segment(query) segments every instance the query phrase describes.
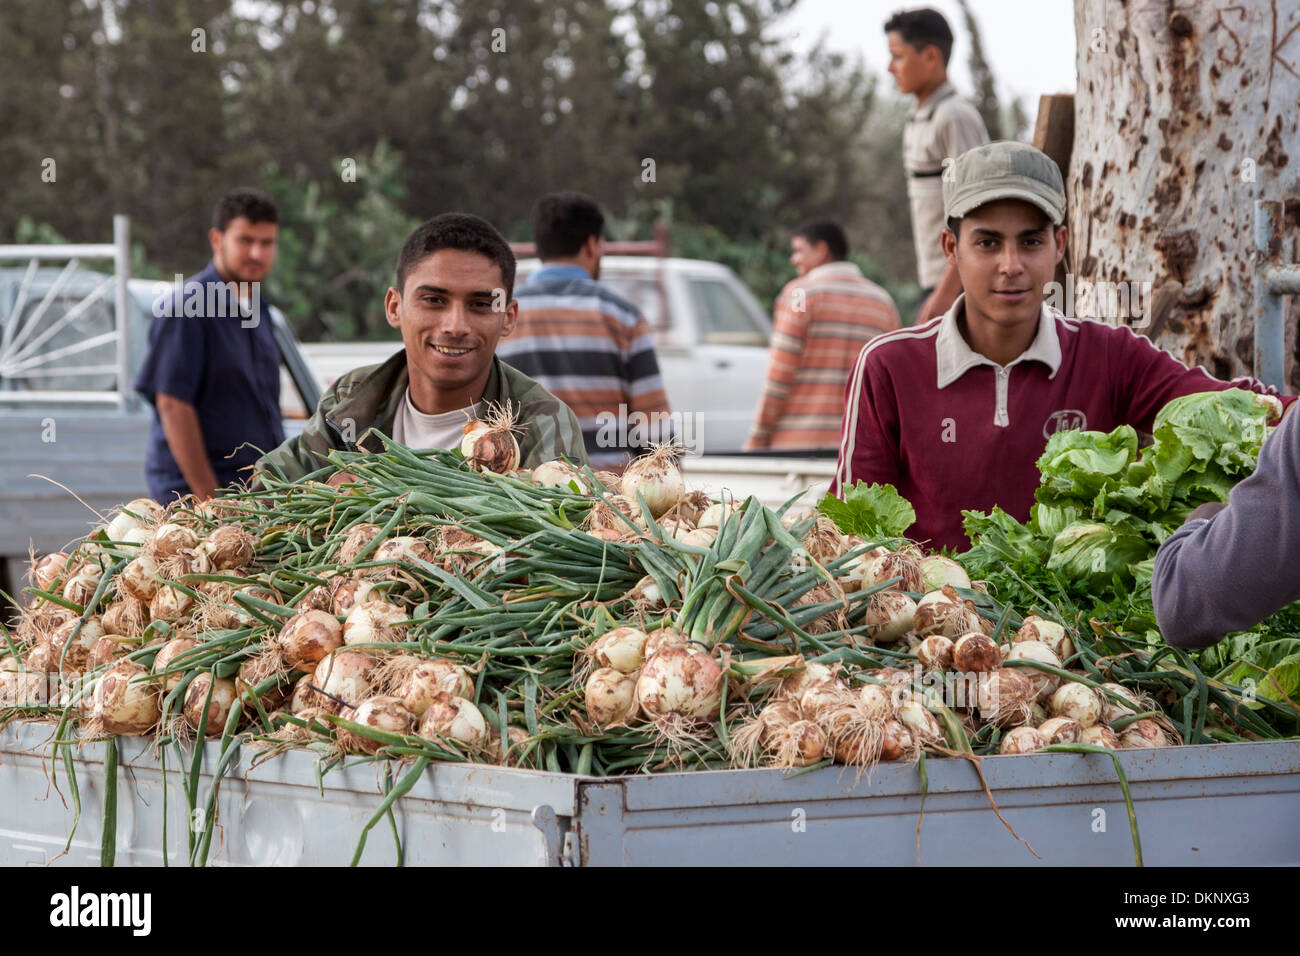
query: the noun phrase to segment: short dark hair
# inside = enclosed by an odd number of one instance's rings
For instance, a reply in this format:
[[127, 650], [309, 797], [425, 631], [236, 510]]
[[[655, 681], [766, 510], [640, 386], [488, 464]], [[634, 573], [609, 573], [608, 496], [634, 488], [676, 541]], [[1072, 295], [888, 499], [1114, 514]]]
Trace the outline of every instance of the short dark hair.
[[821, 242], [825, 242], [832, 260], [837, 261], [845, 259], [848, 254], [848, 243], [842, 228], [833, 221], [821, 219], [813, 219], [800, 224], [791, 235], [801, 237], [811, 245]]
[[219, 199], [214, 209], [212, 219], [212, 227], [220, 232], [225, 232], [232, 220], [242, 217], [246, 218], [250, 224], [262, 222], [278, 223], [278, 210], [273, 200], [263, 191], [249, 187], [239, 187], [229, 191]]
[[950, 57], [954, 39], [951, 29], [947, 21], [941, 13], [931, 8], [920, 8], [895, 12], [884, 26], [884, 33], [898, 32], [906, 43], [910, 44], [919, 52], [929, 45], [937, 46], [946, 67]]
[[532, 230], [538, 256], [543, 259], [574, 256], [591, 236], [603, 237], [605, 219], [599, 207], [590, 197], [578, 192], [568, 191], [545, 195], [538, 200], [531, 213]]
[[509, 245], [497, 229], [483, 218], [468, 213], [443, 213], [422, 223], [405, 241], [399, 253], [396, 268], [397, 288], [399, 295], [403, 293], [406, 280], [412, 270], [420, 261], [443, 249], [461, 250], [480, 254], [496, 263], [500, 270], [507, 298], [512, 297], [516, 270], [516, 260]]

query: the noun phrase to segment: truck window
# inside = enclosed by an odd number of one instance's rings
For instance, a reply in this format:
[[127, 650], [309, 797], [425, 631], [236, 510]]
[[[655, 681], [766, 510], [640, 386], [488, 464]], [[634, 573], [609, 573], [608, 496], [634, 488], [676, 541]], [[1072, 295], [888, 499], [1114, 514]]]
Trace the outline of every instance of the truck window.
[[768, 344], [767, 335], [742, 302], [725, 282], [712, 279], [690, 278], [688, 284], [702, 343], [716, 345], [745, 345], [764, 346]]
[[632, 303], [640, 310], [653, 329], [660, 330], [667, 327], [663, 298], [658, 280], [652, 277], [605, 273], [600, 277], [600, 283]]

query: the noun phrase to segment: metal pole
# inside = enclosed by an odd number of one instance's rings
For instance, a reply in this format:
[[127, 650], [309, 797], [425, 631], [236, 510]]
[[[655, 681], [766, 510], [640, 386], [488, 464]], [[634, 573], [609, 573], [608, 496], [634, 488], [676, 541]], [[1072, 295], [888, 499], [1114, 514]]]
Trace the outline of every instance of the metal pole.
[[116, 281], [115, 309], [118, 350], [118, 390], [120, 403], [125, 407], [133, 407], [135, 403], [132, 375], [131, 329], [129, 288], [130, 266], [129, 217], [118, 213], [113, 219], [114, 272]]

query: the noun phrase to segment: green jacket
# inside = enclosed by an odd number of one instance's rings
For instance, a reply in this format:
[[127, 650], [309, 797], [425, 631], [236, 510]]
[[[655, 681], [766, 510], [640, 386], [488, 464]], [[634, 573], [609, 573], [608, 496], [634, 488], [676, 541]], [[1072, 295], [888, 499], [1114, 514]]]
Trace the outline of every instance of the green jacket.
[[[325, 394], [301, 434], [284, 442], [258, 460], [255, 471], [281, 471], [288, 480], [296, 480], [326, 465], [324, 457], [331, 450], [381, 451], [381, 442], [366, 433], [372, 427], [391, 438], [395, 419], [409, 381], [405, 350], [399, 351], [381, 365], [358, 368], [340, 377]], [[562, 456], [579, 465], [588, 463], [579, 422], [571, 409], [535, 381], [494, 356], [482, 400], [516, 409], [520, 430], [516, 432], [521, 455], [521, 467], [528, 468]]]

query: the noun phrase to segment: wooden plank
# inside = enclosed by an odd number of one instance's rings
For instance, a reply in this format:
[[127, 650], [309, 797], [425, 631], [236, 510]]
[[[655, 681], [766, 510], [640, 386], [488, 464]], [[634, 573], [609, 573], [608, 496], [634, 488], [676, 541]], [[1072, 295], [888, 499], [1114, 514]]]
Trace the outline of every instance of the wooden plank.
[[[1074, 94], [1049, 94], [1040, 96], [1038, 112], [1033, 137], [1033, 145], [1054, 160], [1060, 169], [1066, 186], [1068, 206], [1069, 171], [1074, 139]], [[1072, 253], [1068, 245], [1066, 255], [1056, 269], [1055, 281], [1064, 287], [1067, 273], [1071, 269]]]

